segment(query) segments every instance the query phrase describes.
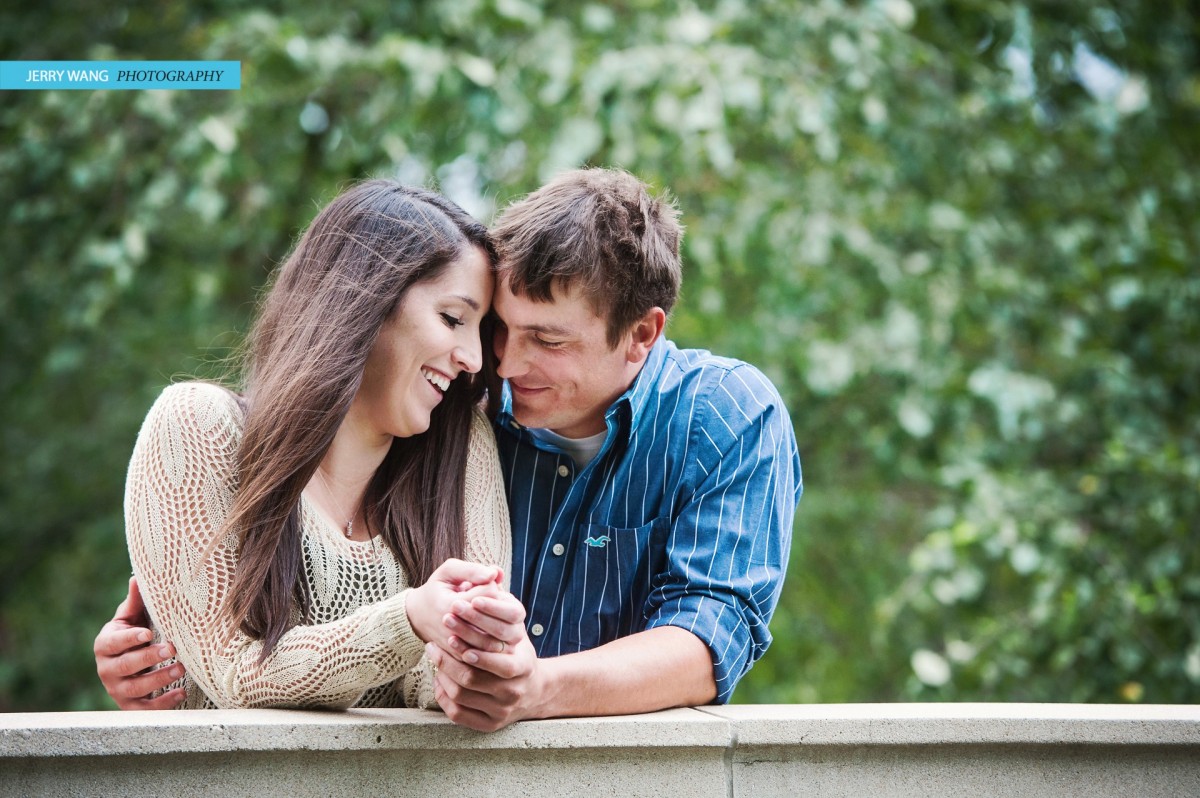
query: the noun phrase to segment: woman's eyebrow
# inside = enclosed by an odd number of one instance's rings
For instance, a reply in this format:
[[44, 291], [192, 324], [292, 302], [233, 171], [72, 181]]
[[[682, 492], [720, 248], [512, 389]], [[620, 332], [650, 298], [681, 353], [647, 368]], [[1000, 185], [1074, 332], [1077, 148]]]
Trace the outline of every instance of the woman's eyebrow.
[[480, 311], [481, 305], [475, 298], [462, 294], [454, 294], [451, 298], [457, 299], [468, 305], [472, 309], [476, 311]]

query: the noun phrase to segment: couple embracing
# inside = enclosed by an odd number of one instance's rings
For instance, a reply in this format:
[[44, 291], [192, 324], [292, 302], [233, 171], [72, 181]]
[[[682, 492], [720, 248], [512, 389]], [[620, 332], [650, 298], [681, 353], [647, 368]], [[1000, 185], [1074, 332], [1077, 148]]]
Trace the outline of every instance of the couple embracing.
[[240, 391], [201, 382], [167, 387], [142, 424], [126, 487], [126, 530], [135, 577], [129, 596], [95, 640], [98, 673], [121, 708], [424, 706], [470, 728], [492, 731], [524, 718], [621, 714], [724, 701], [771, 641], [767, 626], [781, 590], [802, 481], [794, 431], [777, 391], [757, 369], [745, 363], [675, 346], [663, 333], [681, 284], [680, 227], [674, 205], [619, 169], [587, 169], [566, 173], [505, 209], [490, 232], [443, 196], [384, 180], [352, 186], [320, 212], [275, 277], [250, 334]]

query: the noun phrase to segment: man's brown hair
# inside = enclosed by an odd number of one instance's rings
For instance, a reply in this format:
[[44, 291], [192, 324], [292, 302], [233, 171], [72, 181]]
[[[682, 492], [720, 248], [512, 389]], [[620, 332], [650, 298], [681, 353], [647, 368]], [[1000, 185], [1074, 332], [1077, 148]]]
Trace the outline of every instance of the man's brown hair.
[[681, 280], [680, 242], [683, 234], [676, 207], [668, 195], [653, 196], [646, 184], [624, 170], [592, 168], [562, 173], [541, 188], [506, 208], [497, 220], [492, 233], [500, 263], [501, 277], [508, 280], [514, 294], [545, 302], [552, 301], [554, 289], [579, 288], [597, 313], [607, 319], [607, 339], [610, 347], [616, 346], [621, 335], [655, 306], [669, 313], [677, 298]]

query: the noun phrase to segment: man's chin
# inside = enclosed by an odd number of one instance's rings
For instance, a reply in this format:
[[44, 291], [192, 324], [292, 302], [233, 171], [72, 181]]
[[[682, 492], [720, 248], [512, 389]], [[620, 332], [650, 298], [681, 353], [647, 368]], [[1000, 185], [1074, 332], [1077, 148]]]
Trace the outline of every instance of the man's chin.
[[517, 423], [524, 427], [542, 428], [546, 426], [547, 418], [526, 408], [522, 408], [514, 402], [512, 410], [512, 414]]

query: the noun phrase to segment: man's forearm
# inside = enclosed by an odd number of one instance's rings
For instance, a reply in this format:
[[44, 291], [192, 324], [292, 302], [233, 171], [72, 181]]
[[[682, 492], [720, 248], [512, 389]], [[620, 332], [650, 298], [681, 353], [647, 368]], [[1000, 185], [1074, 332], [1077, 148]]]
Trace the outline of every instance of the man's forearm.
[[692, 633], [678, 627], [667, 626], [652, 629], [616, 640], [591, 650], [539, 660], [543, 685], [534, 717], [614, 715], [642, 713], [672, 707], [708, 704], [717, 694], [711, 656], [707, 645]]

